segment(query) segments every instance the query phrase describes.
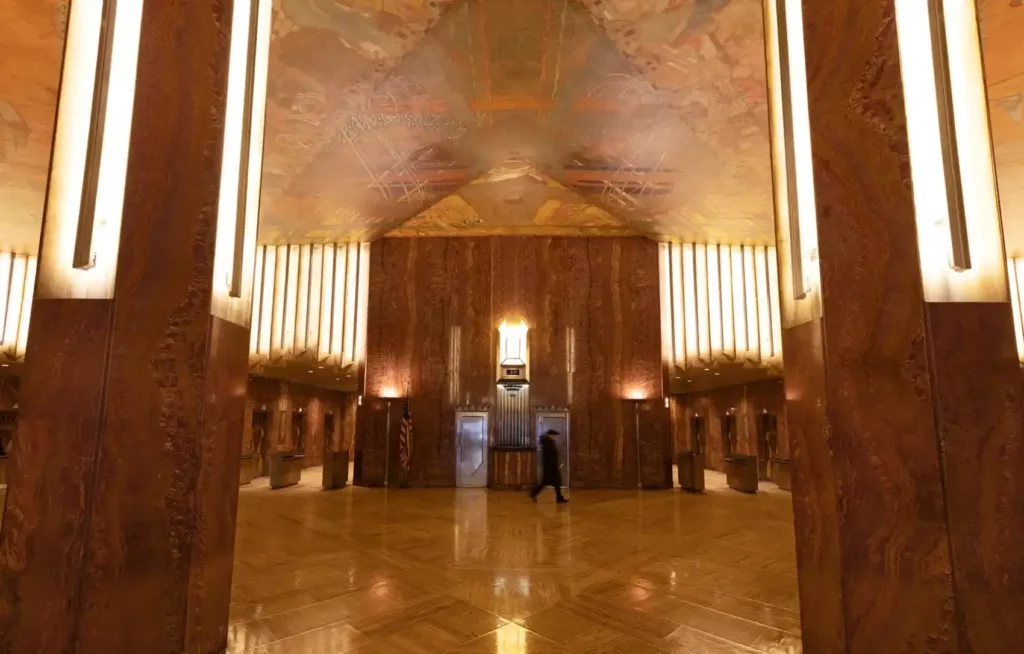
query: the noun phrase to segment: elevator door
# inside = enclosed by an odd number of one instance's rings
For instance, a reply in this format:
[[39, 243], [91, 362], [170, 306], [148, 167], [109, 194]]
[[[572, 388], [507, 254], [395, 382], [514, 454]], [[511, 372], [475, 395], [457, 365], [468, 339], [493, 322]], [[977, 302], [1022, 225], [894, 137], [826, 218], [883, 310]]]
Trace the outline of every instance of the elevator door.
[[571, 486], [571, 471], [569, 465], [569, 449], [570, 441], [569, 416], [568, 412], [537, 412], [537, 430], [536, 435], [539, 443], [540, 437], [549, 430], [554, 430], [559, 433], [555, 438], [559, 454], [559, 466], [563, 485], [567, 487]]
[[458, 412], [456, 416], [457, 438], [457, 486], [465, 488], [487, 487], [488, 473], [487, 459], [488, 455], [488, 414], [481, 412]]

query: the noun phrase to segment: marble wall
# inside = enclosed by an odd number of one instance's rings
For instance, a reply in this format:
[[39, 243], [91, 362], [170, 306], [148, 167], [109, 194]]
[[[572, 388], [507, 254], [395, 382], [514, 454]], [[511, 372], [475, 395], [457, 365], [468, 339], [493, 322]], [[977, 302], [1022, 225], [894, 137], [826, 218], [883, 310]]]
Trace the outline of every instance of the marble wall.
[[296, 447], [292, 426], [293, 416], [301, 410], [305, 430], [303, 441], [307, 467], [322, 465], [325, 445], [325, 416], [331, 415], [334, 421], [334, 451], [348, 451], [354, 436], [355, 395], [313, 386], [260, 377], [250, 377], [246, 405], [246, 416], [242, 447], [242, 453], [252, 452], [254, 447], [252, 417], [253, 411], [268, 410], [268, 429], [270, 436], [270, 451], [290, 451]]
[[673, 439], [676, 451], [690, 451], [693, 445], [692, 418], [696, 415], [706, 420], [705, 440], [706, 444], [705, 461], [707, 468], [724, 472], [722, 419], [730, 411], [736, 416], [736, 454], [757, 454], [758, 423], [761, 415], [772, 414], [777, 418], [778, 448], [778, 458], [789, 458], [790, 454], [783, 383], [780, 379], [714, 389], [707, 392], [676, 396], [672, 398], [672, 423]]
[[[503, 319], [524, 319], [529, 327], [531, 404], [536, 407], [570, 408], [572, 429], [570, 453], [574, 486], [633, 487], [637, 484], [636, 423], [641, 424], [642, 477], [646, 486], [668, 485], [663, 462], [670, 459], [668, 419], [662, 396], [657, 243], [643, 238], [485, 237], [477, 238], [384, 238], [371, 246], [366, 392], [355, 456], [357, 484], [383, 483], [385, 403], [372, 398], [408, 394], [415, 435], [409, 481], [412, 486], [455, 485], [455, 408], [489, 408], [494, 406], [498, 327]], [[391, 402], [393, 435], [401, 418], [402, 401]], [[636, 416], [629, 397], [644, 396]], [[392, 446], [392, 475], [397, 470]], [[457, 341], [457, 357], [450, 357]]]

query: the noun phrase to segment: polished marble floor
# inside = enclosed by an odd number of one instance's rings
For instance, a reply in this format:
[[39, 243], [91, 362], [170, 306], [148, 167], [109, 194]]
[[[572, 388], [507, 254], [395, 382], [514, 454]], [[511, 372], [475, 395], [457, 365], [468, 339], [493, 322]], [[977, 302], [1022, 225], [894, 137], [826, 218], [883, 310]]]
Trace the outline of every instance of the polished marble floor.
[[575, 491], [570, 505], [556, 506], [549, 490], [535, 506], [524, 494], [466, 490], [387, 491], [353, 488], [332, 492], [319, 491], [319, 469], [310, 469], [298, 487], [274, 491], [259, 483], [241, 490], [228, 653], [264, 654], [411, 653], [637, 653], [800, 652], [799, 620], [790, 495], [775, 489], [751, 497], [727, 490], [721, 476], [709, 474], [709, 491], [702, 497], [678, 492]]

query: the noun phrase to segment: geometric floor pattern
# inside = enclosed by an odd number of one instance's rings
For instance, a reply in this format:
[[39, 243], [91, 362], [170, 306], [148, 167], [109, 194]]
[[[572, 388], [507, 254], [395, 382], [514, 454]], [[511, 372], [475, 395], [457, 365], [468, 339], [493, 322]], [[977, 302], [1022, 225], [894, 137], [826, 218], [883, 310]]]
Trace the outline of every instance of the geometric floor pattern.
[[241, 489], [228, 654], [439, 654], [672, 653], [801, 652], [791, 495], [773, 488], [751, 497], [726, 489], [722, 476], [708, 472], [708, 490], [702, 497], [675, 491], [574, 491], [569, 505], [556, 506], [549, 490], [536, 506], [522, 493], [446, 489], [409, 491], [350, 488], [333, 492], [319, 491], [319, 469], [310, 469], [297, 487], [272, 492], [259, 482]]

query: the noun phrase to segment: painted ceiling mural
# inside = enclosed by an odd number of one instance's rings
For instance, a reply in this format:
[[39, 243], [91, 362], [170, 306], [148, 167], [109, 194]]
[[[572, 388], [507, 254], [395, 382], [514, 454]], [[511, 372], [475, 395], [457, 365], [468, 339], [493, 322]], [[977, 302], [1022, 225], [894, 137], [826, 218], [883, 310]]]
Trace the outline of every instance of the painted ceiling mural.
[[36, 253], [40, 234], [54, 125], [68, 0], [4, 0], [0, 5], [0, 103], [0, 252]]
[[[467, 233], [647, 234], [692, 240], [763, 241], [771, 240], [770, 188], [761, 6], [756, 0], [275, 0], [262, 226], [262, 241], [332, 241], [394, 235]], [[0, 5], [0, 249], [32, 253], [36, 249], [44, 201], [68, 0], [8, 0]], [[987, 77], [1007, 247], [1011, 254], [1024, 255], [1024, 55], [1017, 36], [1024, 32], [1024, 4], [1019, 0], [980, 0]]]
[[1024, 48], [1020, 47], [1021, 37], [1024, 33], [1024, 3], [1020, 0], [979, 0], [979, 6], [986, 77], [988, 87], [991, 122], [1007, 256], [1024, 256]]
[[515, 0], [401, 1], [281, 0], [277, 3], [271, 66], [261, 239], [268, 242], [373, 238], [382, 234], [485, 233], [640, 233], [700, 240], [771, 241], [773, 229], [761, 4], [758, 0]]

